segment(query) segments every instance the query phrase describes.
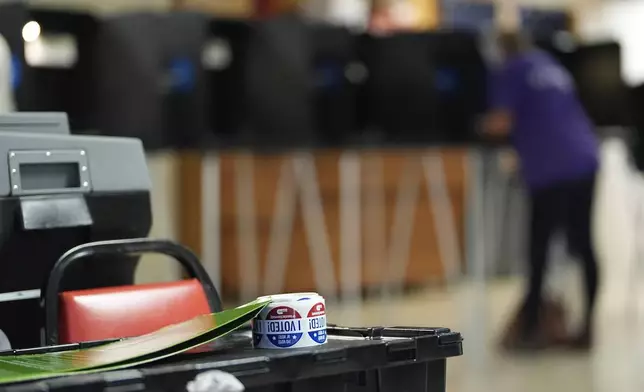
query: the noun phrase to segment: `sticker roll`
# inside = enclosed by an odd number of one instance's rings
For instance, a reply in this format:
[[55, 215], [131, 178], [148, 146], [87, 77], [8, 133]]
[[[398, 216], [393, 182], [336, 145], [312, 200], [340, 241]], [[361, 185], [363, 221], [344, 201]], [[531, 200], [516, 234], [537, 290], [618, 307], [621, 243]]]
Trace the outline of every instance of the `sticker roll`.
[[269, 299], [273, 301], [252, 321], [253, 337], [253, 344], [255, 348], [270, 349], [286, 349], [318, 346], [326, 343], [327, 339], [326, 322], [326, 307], [324, 298], [316, 293], [294, 293], [260, 297], [260, 299]]

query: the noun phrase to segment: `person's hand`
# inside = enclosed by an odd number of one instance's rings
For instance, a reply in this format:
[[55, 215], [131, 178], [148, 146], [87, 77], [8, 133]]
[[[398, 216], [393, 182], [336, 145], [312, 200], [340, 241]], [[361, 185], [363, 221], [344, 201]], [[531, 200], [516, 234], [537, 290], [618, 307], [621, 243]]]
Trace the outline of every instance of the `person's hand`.
[[519, 165], [518, 159], [516, 153], [512, 150], [507, 150], [500, 153], [498, 157], [498, 164], [501, 171], [507, 175], [511, 175], [517, 172]]
[[484, 118], [483, 123], [483, 131], [484, 135], [494, 137], [496, 138], [505, 137], [509, 135], [512, 124], [512, 119], [510, 113], [504, 110], [498, 110], [490, 113]]

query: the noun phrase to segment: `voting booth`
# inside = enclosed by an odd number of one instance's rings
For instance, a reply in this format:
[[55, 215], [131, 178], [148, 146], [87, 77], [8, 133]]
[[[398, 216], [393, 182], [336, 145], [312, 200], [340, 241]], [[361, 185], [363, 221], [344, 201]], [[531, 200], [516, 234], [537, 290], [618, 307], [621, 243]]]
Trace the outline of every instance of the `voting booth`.
[[372, 133], [378, 133], [384, 141], [400, 145], [404, 144], [436, 142], [444, 140], [445, 136], [437, 127], [437, 96], [434, 86], [434, 77], [436, 70], [436, 64], [432, 62], [431, 51], [431, 37], [429, 33], [407, 33], [390, 36], [362, 36], [361, 54], [369, 76], [364, 87], [365, 111], [364, 117], [365, 127]]
[[462, 144], [479, 141], [480, 137], [478, 133], [478, 122], [486, 110], [487, 92], [487, 77], [488, 71], [482, 54], [478, 34], [466, 31], [446, 31], [435, 33], [432, 37], [432, 44], [429, 52], [436, 67], [434, 83], [434, 88], [438, 97], [436, 104], [437, 116], [436, 125], [440, 133], [444, 134], [447, 143], [455, 143]]
[[246, 139], [256, 148], [286, 148], [315, 146], [319, 141], [319, 135], [316, 131], [314, 116], [314, 74], [311, 66], [312, 50], [309, 39], [309, 31], [306, 21], [295, 15], [287, 15], [258, 22], [252, 29], [245, 66], [245, 111], [247, 118], [247, 127], [244, 131]]
[[358, 129], [356, 114], [358, 83], [363, 79], [360, 70], [355, 68], [358, 62], [357, 37], [343, 27], [314, 24], [295, 15], [289, 15], [263, 21], [214, 20], [210, 22], [210, 35], [204, 53], [204, 62], [210, 85], [210, 99], [208, 103], [211, 129], [219, 146], [251, 146], [255, 148], [274, 147], [327, 146], [340, 144]]
[[32, 82], [27, 90], [28, 104], [24, 110], [39, 112], [59, 112], [67, 114], [70, 128], [73, 133], [83, 133], [96, 131], [95, 106], [95, 68], [93, 52], [100, 21], [90, 13], [43, 9], [29, 9], [29, 19], [40, 26], [39, 42], [26, 42], [28, 54], [25, 68], [29, 73]]
[[155, 14], [151, 13], [132, 13], [109, 17], [102, 20], [96, 43], [97, 123], [100, 132], [105, 135], [135, 137], [141, 139], [146, 149], [155, 149], [193, 147], [199, 144], [198, 139], [208, 131], [206, 108], [208, 82], [202, 66], [202, 50], [209, 33], [207, 16], [194, 13]]
[[245, 84], [245, 70], [251, 36], [253, 29], [253, 21], [214, 18], [208, 22], [208, 36], [202, 55], [207, 84], [206, 110], [208, 117], [208, 134], [203, 136], [202, 147], [219, 147], [236, 146], [243, 142], [240, 130], [247, 128]]
[[315, 122], [323, 145], [333, 147], [347, 145], [355, 145], [362, 137], [362, 125], [359, 108], [360, 90], [368, 78], [368, 71], [360, 60], [359, 53], [359, 37], [345, 27], [322, 24], [311, 24], [309, 33], [312, 56], [310, 63], [313, 70], [315, 92], [313, 101]]

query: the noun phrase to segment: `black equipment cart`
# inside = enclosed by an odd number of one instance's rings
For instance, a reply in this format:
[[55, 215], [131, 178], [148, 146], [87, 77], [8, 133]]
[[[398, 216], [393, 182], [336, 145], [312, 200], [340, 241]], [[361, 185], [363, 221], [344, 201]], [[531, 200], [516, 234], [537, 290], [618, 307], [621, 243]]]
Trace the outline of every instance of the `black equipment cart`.
[[222, 371], [233, 375], [244, 385], [246, 392], [270, 391], [275, 392], [335, 392], [441, 392], [446, 390], [446, 359], [462, 355], [462, 336], [445, 328], [416, 328], [406, 327], [384, 328], [350, 328], [330, 326], [328, 330], [328, 344], [317, 347], [287, 350], [265, 350], [252, 348], [250, 330], [244, 330], [214, 342], [208, 351], [197, 354], [184, 354], [138, 368], [79, 376], [70, 376], [31, 383], [10, 385], [0, 389], [7, 392], [40, 391], [65, 392], [82, 391], [86, 392], [114, 390], [133, 391], [185, 391], [187, 384], [201, 374], [215, 370]]

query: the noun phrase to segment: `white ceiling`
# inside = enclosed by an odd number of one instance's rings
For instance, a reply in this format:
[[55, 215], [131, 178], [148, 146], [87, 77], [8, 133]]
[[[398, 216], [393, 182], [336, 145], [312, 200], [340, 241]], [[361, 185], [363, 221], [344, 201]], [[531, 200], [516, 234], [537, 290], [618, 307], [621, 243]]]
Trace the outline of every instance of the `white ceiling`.
[[644, 82], [644, 46], [641, 41], [644, 36], [644, 1], [634, 0], [627, 1], [613, 0], [606, 0], [593, 8], [580, 9], [577, 16], [578, 33], [585, 41], [599, 41], [614, 40], [621, 43], [623, 75], [627, 83], [635, 85]]
[[120, 12], [128, 10], [141, 10], [162, 11], [170, 9], [172, 0], [27, 0], [29, 4], [36, 6], [50, 8], [64, 8], [77, 10], [90, 11], [101, 13], [105, 13]]

